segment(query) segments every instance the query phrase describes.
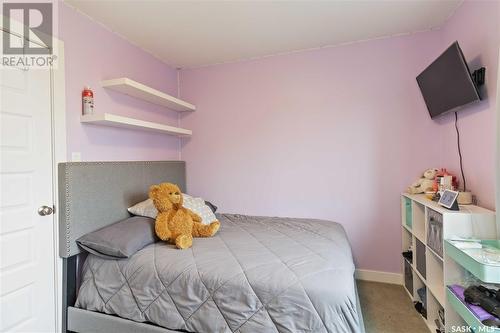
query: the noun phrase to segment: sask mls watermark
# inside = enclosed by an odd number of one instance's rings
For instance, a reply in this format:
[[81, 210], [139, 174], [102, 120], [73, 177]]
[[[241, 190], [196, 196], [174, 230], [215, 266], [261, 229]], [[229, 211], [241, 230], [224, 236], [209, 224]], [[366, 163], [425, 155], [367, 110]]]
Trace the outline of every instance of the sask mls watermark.
[[3, 1], [2, 6], [2, 36], [2, 66], [22, 68], [26, 69], [33, 68], [44, 68], [55, 66], [57, 57], [56, 50], [56, 43], [54, 43], [55, 21], [55, 1], [35, 2]]

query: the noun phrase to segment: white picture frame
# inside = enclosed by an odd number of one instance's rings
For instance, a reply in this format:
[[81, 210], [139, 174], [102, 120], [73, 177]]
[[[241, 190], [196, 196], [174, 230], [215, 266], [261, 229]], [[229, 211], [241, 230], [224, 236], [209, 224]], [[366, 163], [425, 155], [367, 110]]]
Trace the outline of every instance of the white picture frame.
[[446, 190], [444, 190], [444, 191], [440, 198], [438, 203], [442, 206], [448, 209], [452, 209], [452, 208], [458, 197], [459, 193], [458, 191]]

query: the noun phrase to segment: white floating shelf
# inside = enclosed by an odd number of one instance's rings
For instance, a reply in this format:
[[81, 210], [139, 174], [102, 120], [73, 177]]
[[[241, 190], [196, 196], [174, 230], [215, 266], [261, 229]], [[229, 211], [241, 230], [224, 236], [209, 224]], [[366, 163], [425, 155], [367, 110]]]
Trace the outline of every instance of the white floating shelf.
[[184, 136], [188, 136], [192, 135], [192, 131], [190, 130], [171, 126], [163, 124], [145, 121], [127, 117], [120, 116], [108, 113], [101, 113], [103, 114], [82, 115], [80, 119], [81, 123], [121, 128], [145, 130], [146, 131], [158, 132], [166, 134]]
[[180, 112], [191, 111], [195, 111], [196, 109], [195, 105], [189, 103], [145, 85], [128, 78], [116, 78], [118, 79], [113, 79], [101, 81], [102, 87], [110, 89], [148, 102], [166, 107]]

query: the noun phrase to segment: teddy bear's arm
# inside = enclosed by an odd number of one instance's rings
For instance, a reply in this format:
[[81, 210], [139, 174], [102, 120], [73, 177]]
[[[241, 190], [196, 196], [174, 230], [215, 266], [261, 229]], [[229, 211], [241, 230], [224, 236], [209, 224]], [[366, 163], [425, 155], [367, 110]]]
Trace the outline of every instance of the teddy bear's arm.
[[193, 224], [192, 235], [195, 237], [210, 237], [214, 235], [218, 230], [220, 226], [220, 225], [219, 221], [215, 221], [208, 225], [201, 224], [203, 223], [195, 222]]
[[165, 241], [170, 239], [172, 235], [171, 232], [168, 227], [168, 220], [166, 216], [158, 216], [155, 223], [155, 230], [156, 234], [161, 240]]
[[200, 222], [200, 223], [202, 222], [202, 218], [200, 216], [189, 209], [186, 208], [186, 209], [188, 213], [191, 217], [194, 223], [195, 222]]

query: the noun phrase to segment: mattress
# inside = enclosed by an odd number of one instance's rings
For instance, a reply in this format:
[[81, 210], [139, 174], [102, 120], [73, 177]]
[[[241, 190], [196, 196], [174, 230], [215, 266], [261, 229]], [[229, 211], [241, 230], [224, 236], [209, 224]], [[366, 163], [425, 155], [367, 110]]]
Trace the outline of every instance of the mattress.
[[83, 309], [115, 315], [138, 322], [149, 322], [169, 329], [199, 332], [364, 332], [362, 317], [358, 306], [351, 249], [344, 230], [340, 224], [322, 220], [262, 217], [228, 214], [217, 214], [222, 226], [214, 238], [196, 238], [191, 249], [179, 250], [163, 242], [152, 243], [125, 260], [106, 260], [93, 255], [87, 257], [82, 273], [82, 280], [75, 306]]

